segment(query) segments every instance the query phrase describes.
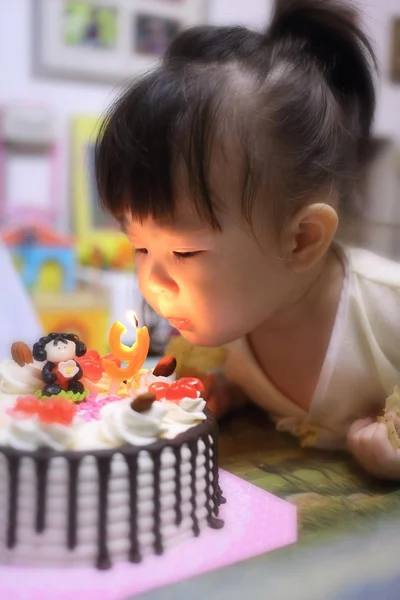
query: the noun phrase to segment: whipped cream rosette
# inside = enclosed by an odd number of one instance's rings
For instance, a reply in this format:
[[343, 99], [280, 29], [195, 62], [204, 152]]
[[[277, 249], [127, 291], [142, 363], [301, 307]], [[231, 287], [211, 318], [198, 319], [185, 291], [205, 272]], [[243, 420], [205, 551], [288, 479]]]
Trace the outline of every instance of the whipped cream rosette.
[[150, 386], [156, 383], [158, 383], [170, 385], [176, 378], [175, 374], [176, 364], [176, 359], [171, 356], [166, 356], [159, 360], [155, 367], [152, 369], [141, 369], [135, 377], [131, 380], [130, 385], [131, 392], [134, 398], [135, 397], [147, 392]]
[[171, 439], [177, 435], [200, 423], [206, 419], [204, 411], [206, 404], [205, 400], [201, 397], [201, 393], [204, 389], [202, 382], [196, 378], [185, 377], [173, 382], [158, 381], [150, 385], [148, 389], [159, 400], [166, 410], [166, 414], [162, 422], [168, 427], [163, 436], [164, 438]]
[[0, 445], [8, 445], [15, 449], [23, 451], [34, 451], [41, 447], [47, 447], [57, 451], [72, 449], [74, 445], [76, 427], [80, 425], [80, 421], [76, 416], [75, 406], [68, 400], [59, 398], [55, 400], [42, 401], [34, 396], [18, 397], [13, 407], [6, 412], [4, 426], [0, 433]]
[[37, 363], [27, 364], [21, 367], [12, 359], [7, 359], [0, 362], [0, 392], [5, 395], [16, 395], [33, 394], [38, 390], [43, 388], [43, 382], [41, 376], [41, 366]]
[[200, 396], [196, 399], [187, 397], [182, 398], [179, 402], [172, 402], [166, 399], [162, 400], [162, 405], [166, 408], [167, 412], [163, 422], [167, 425], [167, 430], [164, 435], [164, 438], [171, 439], [204, 421], [206, 417], [204, 410], [206, 403]]
[[170, 384], [175, 380], [175, 376], [171, 375], [167, 377], [155, 375], [152, 370], [148, 369], [141, 372], [139, 376], [137, 381], [132, 380], [131, 387], [131, 392], [134, 398], [135, 397], [147, 392], [149, 388], [152, 384], [161, 383]]
[[101, 418], [98, 424], [100, 438], [108, 445], [113, 447], [123, 445], [128, 443], [134, 445], [148, 445], [153, 443], [162, 436], [166, 428], [162, 421], [168, 410], [159, 402], [153, 402], [149, 410], [140, 413], [132, 408], [130, 399], [124, 399], [114, 403], [104, 406], [101, 410]]

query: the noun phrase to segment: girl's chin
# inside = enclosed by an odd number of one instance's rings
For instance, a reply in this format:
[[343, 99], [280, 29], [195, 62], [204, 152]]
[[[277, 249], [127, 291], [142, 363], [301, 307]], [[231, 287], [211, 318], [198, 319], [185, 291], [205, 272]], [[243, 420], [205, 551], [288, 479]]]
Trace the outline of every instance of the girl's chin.
[[208, 334], [199, 332], [195, 330], [189, 331], [183, 331], [179, 332], [182, 337], [191, 344], [195, 346], [211, 347], [218, 347], [223, 345], [228, 342], [223, 340], [216, 335], [211, 333]]

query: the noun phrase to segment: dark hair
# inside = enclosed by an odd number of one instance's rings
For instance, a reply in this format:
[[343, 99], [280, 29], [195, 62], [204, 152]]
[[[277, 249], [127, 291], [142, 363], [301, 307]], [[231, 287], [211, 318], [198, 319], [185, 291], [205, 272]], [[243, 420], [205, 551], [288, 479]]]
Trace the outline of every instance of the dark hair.
[[60, 342], [66, 343], [67, 341], [71, 341], [75, 343], [75, 353], [78, 358], [85, 355], [87, 349], [86, 345], [82, 342], [76, 334], [55, 333], [51, 333], [48, 335], [40, 338], [38, 342], [33, 345], [32, 354], [34, 359], [40, 362], [47, 360], [47, 355], [45, 347], [49, 342], [53, 341], [54, 345], [56, 345]]
[[232, 147], [239, 148], [240, 164], [230, 166], [240, 173], [244, 216], [250, 221], [255, 195], [261, 190], [278, 217], [308, 200], [316, 191], [337, 189], [341, 201], [347, 200], [355, 190], [367, 151], [375, 104], [373, 73], [378, 67], [369, 39], [349, 18], [349, 7], [331, 0], [278, 0], [272, 21], [264, 35], [243, 27], [200, 26], [184, 31], [171, 44], [160, 67], [136, 81], [111, 108], [105, 117], [96, 145], [96, 175], [100, 198], [104, 207], [117, 217], [127, 211], [137, 218], [172, 219], [175, 210], [177, 165], [186, 167], [191, 197], [199, 213], [218, 229], [217, 211], [218, 199], [210, 182], [210, 168], [217, 148], [233, 156]]

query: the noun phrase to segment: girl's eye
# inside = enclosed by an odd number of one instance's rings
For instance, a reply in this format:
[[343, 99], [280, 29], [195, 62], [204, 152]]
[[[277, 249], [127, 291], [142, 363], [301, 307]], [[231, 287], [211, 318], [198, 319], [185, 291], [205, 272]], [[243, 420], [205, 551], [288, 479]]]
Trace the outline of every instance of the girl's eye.
[[144, 254], [143, 255], [148, 253], [148, 250], [145, 248], [135, 248], [135, 253], [136, 255], [140, 255]]
[[201, 254], [201, 251], [196, 251], [182, 252], [174, 251], [174, 253], [175, 257], [181, 260], [191, 258], [197, 255]]

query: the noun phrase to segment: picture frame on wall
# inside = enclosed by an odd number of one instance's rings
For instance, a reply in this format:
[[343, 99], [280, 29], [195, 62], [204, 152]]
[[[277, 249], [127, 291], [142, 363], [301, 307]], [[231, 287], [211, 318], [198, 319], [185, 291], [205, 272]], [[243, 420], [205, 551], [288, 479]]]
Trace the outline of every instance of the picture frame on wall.
[[33, 26], [34, 70], [37, 75], [60, 77], [93, 81], [118, 83], [125, 79], [141, 73], [155, 66], [171, 41], [180, 30], [206, 21], [207, 14], [207, 0], [35, 0]]
[[73, 203], [72, 226], [76, 242], [78, 257], [80, 264], [97, 268], [117, 270], [132, 270], [134, 266], [134, 254], [132, 246], [114, 218], [107, 214], [101, 207], [98, 196], [94, 170], [95, 143], [101, 124], [101, 120], [98, 116], [86, 115], [77, 115], [72, 121], [71, 134], [72, 140], [72, 189]]
[[396, 84], [400, 84], [400, 16], [394, 18], [392, 24], [391, 49], [390, 67], [391, 77], [392, 82]]

